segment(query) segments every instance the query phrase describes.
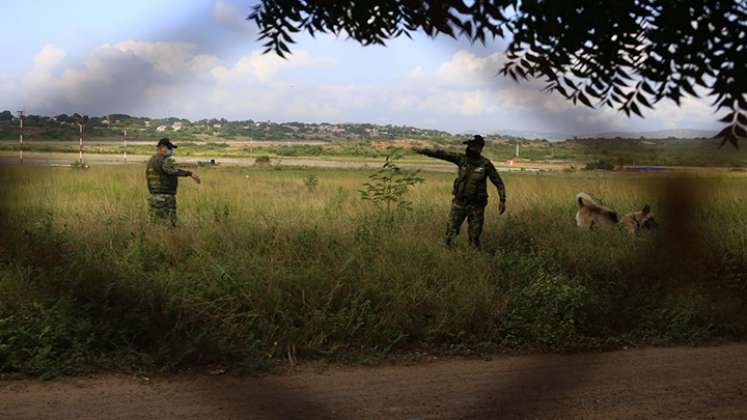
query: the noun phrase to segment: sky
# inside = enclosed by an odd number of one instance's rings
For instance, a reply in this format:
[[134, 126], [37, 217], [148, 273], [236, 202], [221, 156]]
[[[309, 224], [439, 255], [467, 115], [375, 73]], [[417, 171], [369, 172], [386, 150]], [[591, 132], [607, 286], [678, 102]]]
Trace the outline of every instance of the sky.
[[394, 40], [386, 46], [364, 47], [343, 37], [299, 35], [291, 56], [286, 61], [272, 54], [263, 55], [256, 28], [246, 18], [253, 2], [248, 0], [132, 0], [124, 2], [30, 0], [25, 2], [0, 0], [0, 109], [47, 115], [78, 112], [93, 115], [120, 113], [152, 117], [177, 116], [191, 119], [214, 118], [317, 122], [362, 122], [407, 125], [445, 130], [453, 133], [478, 132], [487, 134], [509, 130], [585, 134], [615, 131], [646, 131], [682, 128], [718, 130], [720, 126], [708, 99], [687, 98], [679, 109], [673, 102], [662, 102], [643, 119], [608, 109], [593, 110], [571, 104], [557, 94], [544, 93], [540, 82], [517, 83], [496, 73], [503, 61], [504, 42], [499, 40], [484, 46], [444, 37], [433, 39], [424, 35]]

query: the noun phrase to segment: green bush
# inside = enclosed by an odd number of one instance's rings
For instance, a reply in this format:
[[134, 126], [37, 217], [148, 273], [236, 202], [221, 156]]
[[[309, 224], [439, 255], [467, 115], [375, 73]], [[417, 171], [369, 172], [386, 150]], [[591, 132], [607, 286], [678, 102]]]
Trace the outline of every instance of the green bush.
[[615, 164], [610, 160], [601, 159], [593, 162], [588, 162], [585, 167], [585, 170], [602, 170], [611, 171], [615, 170]]
[[317, 176], [312, 174], [313, 175], [309, 175], [304, 178], [304, 184], [307, 190], [307, 191], [312, 193], [315, 192], [319, 184], [319, 180]]
[[562, 276], [540, 272], [537, 277], [531, 280], [525, 285], [512, 290], [506, 295], [507, 304], [506, 313], [501, 322], [501, 328], [504, 343], [508, 345], [527, 344], [540, 344], [552, 349], [561, 349], [576, 346], [581, 335], [577, 328], [586, 322], [584, 309], [590, 305], [592, 298], [591, 293], [583, 285], [573, 282]]
[[260, 155], [262, 156], [258, 156], [255, 160], [255, 165], [261, 165], [259, 166], [265, 165], [269, 165], [271, 162], [271, 160], [269, 156], [265, 155]]

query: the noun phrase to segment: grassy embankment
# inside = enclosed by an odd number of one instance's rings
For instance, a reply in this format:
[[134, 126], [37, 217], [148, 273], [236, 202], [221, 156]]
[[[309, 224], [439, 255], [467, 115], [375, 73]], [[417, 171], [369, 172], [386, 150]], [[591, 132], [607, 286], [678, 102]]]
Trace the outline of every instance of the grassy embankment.
[[[141, 167], [93, 168], [86, 171], [63, 168], [2, 168], [0, 210], [0, 371], [47, 375], [72, 374], [98, 369], [151, 370], [215, 362], [235, 367], [262, 368], [287, 357], [290, 350], [303, 359], [359, 361], [388, 354], [416, 351], [462, 354], [518, 349], [562, 351], [644, 344], [691, 343], [747, 338], [747, 199], [747, 179], [738, 175], [698, 178], [708, 186], [701, 198], [704, 205], [691, 213], [699, 248], [672, 257], [672, 244], [650, 235], [634, 238], [622, 232], [582, 232], [574, 226], [574, 193], [585, 190], [604, 198], [607, 204], [627, 212], [650, 202], [664, 227], [675, 218], [662, 210], [661, 197], [654, 188], [667, 177], [620, 174], [505, 175], [509, 196], [509, 212], [499, 218], [494, 201], [488, 209], [483, 253], [473, 252], [462, 245], [451, 251], [441, 246], [451, 181], [449, 174], [426, 173], [426, 182], [410, 192], [414, 210], [386, 224], [374, 208], [358, 197], [367, 172], [222, 168], [202, 171], [203, 186], [184, 181], [179, 197], [180, 226], [174, 229], [147, 224], [143, 175]], [[318, 187], [312, 192], [303, 180], [312, 175], [318, 177]]]

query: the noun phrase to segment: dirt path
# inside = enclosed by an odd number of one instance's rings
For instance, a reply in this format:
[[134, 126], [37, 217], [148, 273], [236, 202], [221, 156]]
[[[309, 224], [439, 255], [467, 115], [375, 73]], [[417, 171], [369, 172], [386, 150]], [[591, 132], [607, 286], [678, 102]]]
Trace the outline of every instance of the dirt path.
[[150, 379], [119, 376], [66, 379], [47, 382], [28, 380], [0, 382], [0, 419], [199, 419], [376, 418], [417, 419], [444, 418], [728, 418], [747, 418], [747, 343], [706, 348], [665, 348], [576, 355], [499, 356], [491, 360], [451, 360], [408, 366], [338, 368], [316, 371], [307, 368], [286, 375], [259, 377], [245, 377], [194, 375]]

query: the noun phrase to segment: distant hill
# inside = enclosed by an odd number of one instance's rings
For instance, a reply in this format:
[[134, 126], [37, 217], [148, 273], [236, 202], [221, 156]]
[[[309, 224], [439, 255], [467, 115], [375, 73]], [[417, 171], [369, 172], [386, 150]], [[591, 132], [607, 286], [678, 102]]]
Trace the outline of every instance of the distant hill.
[[551, 141], [558, 141], [568, 139], [574, 136], [570, 134], [561, 132], [549, 132], [525, 130], [505, 129], [497, 130], [490, 134], [491, 136], [504, 137], [512, 137], [528, 139], [545, 139]]
[[673, 129], [650, 131], [618, 131], [588, 134], [577, 134], [549, 131], [513, 130], [515, 129], [496, 130], [493, 135], [507, 137], [515, 137], [527, 139], [545, 139], [551, 141], [558, 141], [576, 138], [632, 138], [637, 139], [642, 137], [648, 139], [656, 139], [679, 138], [683, 139], [702, 138], [709, 138], [714, 136], [719, 130], [711, 130], [686, 129]]
[[[446, 131], [405, 126], [362, 123], [326, 123], [280, 122], [247, 120], [231, 121], [221, 118], [203, 119], [194, 121], [180, 118], [155, 118], [139, 117], [122, 114], [112, 114], [104, 116], [93, 116], [87, 119], [86, 136], [93, 138], [120, 137], [123, 124], [128, 124], [128, 134], [134, 138], [158, 138], [171, 134], [187, 140], [339, 140], [370, 139], [380, 140], [409, 139], [434, 140], [453, 140], [469, 134], [478, 133], [466, 132], [456, 136]], [[676, 138], [685, 139], [713, 137], [718, 130], [675, 129], [652, 131], [620, 131], [581, 135], [556, 131], [501, 129], [483, 133], [489, 137], [516, 140], [546, 140], [554, 142], [571, 139], [598, 138], [661, 139]], [[39, 140], [50, 139], [60, 139], [74, 140], [78, 138], [78, 114], [61, 114], [55, 116], [27, 115], [24, 120], [24, 128], [29, 139]], [[0, 139], [8, 140], [18, 138], [16, 117], [9, 111], [2, 111], [0, 115]]]
[[622, 131], [616, 132], [608, 132], [585, 136], [577, 136], [581, 138], [614, 138], [618, 137], [625, 138], [640, 138], [655, 139], [678, 138], [686, 139], [691, 138], [712, 138], [719, 130], [676, 129], [670, 129], [668, 130], [645, 131], [639, 132], [626, 132]]
[[[407, 139], [432, 140], [452, 139], [452, 135], [446, 131], [388, 124], [384, 125], [365, 123], [326, 123], [280, 122], [247, 120], [231, 121], [221, 118], [203, 119], [194, 121], [181, 118], [157, 118], [139, 117], [122, 114], [86, 117], [85, 130], [87, 138], [119, 138], [122, 134], [122, 129], [126, 125], [131, 139], [154, 139], [170, 135], [177, 136], [182, 140], [206, 140], [210, 141], [241, 140], [345, 140], [367, 139], [382, 140]], [[77, 114], [61, 114], [56, 116], [30, 115], [24, 116], [24, 129], [28, 140], [76, 140], [79, 135], [78, 121], [82, 118]], [[18, 122], [10, 111], [0, 112], [0, 139], [7, 140], [18, 138]]]

